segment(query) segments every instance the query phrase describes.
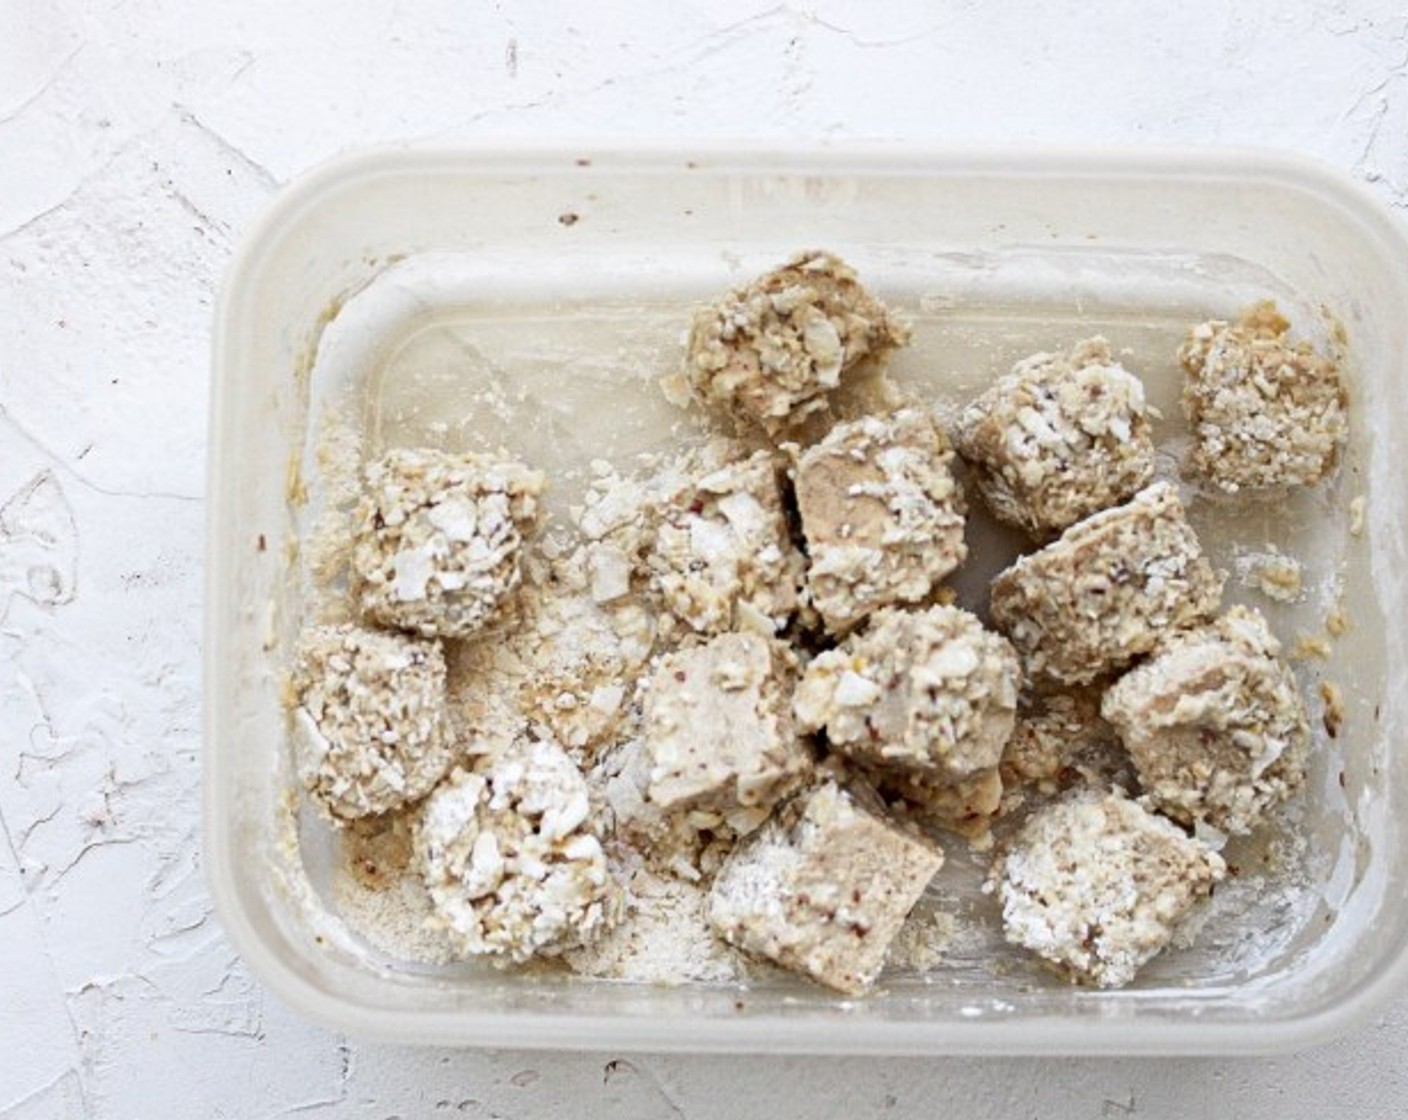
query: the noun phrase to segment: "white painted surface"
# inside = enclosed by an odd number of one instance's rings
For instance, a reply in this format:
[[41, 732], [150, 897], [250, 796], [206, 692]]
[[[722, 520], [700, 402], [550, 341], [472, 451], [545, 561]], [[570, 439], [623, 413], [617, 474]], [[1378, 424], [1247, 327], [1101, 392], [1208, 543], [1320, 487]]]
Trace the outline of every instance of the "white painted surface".
[[198, 842], [201, 502], [211, 302], [232, 246], [277, 185], [331, 154], [366, 142], [407, 137], [884, 137], [989, 142], [1244, 142], [1303, 151], [1364, 181], [1389, 205], [1408, 212], [1408, 18], [1397, 0], [1175, 4], [1048, 2], [1039, 16], [1026, 4], [639, 2], [604, 5], [147, 0], [0, 0], [0, 1118], [575, 1116], [1234, 1116], [1239, 1117], [1408, 1116], [1408, 998], [1350, 1037], [1296, 1057], [1273, 1060], [830, 1061], [415, 1051], [350, 1042], [299, 1021], [262, 993], [224, 941], [200, 876]]

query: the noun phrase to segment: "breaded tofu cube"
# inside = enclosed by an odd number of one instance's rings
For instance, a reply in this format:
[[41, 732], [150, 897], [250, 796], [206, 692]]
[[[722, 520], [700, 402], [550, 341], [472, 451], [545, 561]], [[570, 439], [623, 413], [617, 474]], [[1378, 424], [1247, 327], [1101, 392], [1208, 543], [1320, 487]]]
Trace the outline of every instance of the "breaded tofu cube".
[[1152, 650], [1165, 632], [1210, 618], [1219, 606], [1223, 580], [1206, 559], [1173, 485], [1161, 482], [1145, 488], [1127, 504], [1095, 514], [1066, 530], [1056, 541], [1018, 561], [995, 578], [991, 590], [992, 622], [1013, 641], [1028, 675], [1068, 684], [1087, 683]]
[[1107, 691], [1101, 710], [1116, 728], [1134, 762], [1144, 789], [1159, 808], [1184, 824], [1203, 822], [1225, 833], [1246, 834], [1271, 810], [1303, 787], [1310, 732], [1305, 702], [1288, 665], [1279, 658], [1280, 645], [1257, 610], [1236, 606], [1209, 626], [1170, 636], [1151, 659], [1126, 674]]
[[726, 633], [694, 647], [669, 653], [660, 659], [644, 695], [642, 739], [647, 776], [646, 798], [664, 813], [703, 808], [727, 814], [740, 809], [757, 811], [760, 820], [773, 805], [797, 788], [811, 771], [811, 755], [795, 728], [791, 709], [797, 662], [788, 645], [753, 633]]
[[295, 759], [304, 784], [315, 801], [338, 823], [389, 811], [425, 796], [450, 766], [453, 758], [452, 739], [447, 720], [446, 662], [439, 642], [344, 625], [315, 628], [302, 636], [292, 677]]
[[1101, 691], [1097, 686], [1026, 695], [1019, 700], [1016, 723], [1003, 752], [1000, 768], [1004, 789], [1014, 790], [1025, 785], [1044, 795], [1054, 794], [1080, 781], [1088, 783], [1112, 775], [1124, 756], [1115, 729], [1100, 715]]
[[852, 269], [830, 253], [807, 250], [745, 287], [732, 291], [717, 305], [699, 311], [694, 318], [685, 361], [685, 373], [694, 396], [707, 407], [719, 410], [774, 437], [828, 407], [829, 396], [862, 358], [879, 357], [908, 341], [908, 329], [860, 285]]
[[1077, 343], [1068, 355], [1040, 353], [1022, 361], [962, 411], [953, 436], [959, 453], [973, 469], [973, 481], [995, 518], [1045, 539], [1095, 512], [1122, 503], [1152, 480], [1154, 469], [1154, 451], [1142, 382], [1116, 361], [1105, 338], [1097, 337]]
[[822, 441], [799, 454], [795, 470], [795, 492], [808, 554], [807, 581], [812, 604], [831, 633], [844, 632], [880, 606], [923, 601], [941, 580], [965, 560], [963, 493], [951, 471], [953, 456], [945, 437], [926, 412], [908, 407], [887, 417], [872, 416], [836, 425]]
[[536, 956], [550, 956], [589, 943], [613, 924], [621, 910], [621, 892], [608, 870], [603, 847], [592, 826], [589, 786], [574, 762], [560, 747], [548, 740], [523, 740], [501, 755], [484, 757], [473, 770], [457, 769], [425, 801], [413, 839], [415, 862], [429, 893], [437, 919], [454, 945], [466, 954], [495, 956], [520, 963]]
[[710, 894], [709, 921], [716, 933], [732, 945], [760, 955], [841, 992], [856, 995], [872, 985], [882, 969], [890, 945], [912, 908], [943, 863], [943, 853], [935, 845], [888, 822], [877, 808], [862, 804], [862, 796], [828, 779], [785, 802], [766, 823], [731, 852], [717, 874]]
[[1336, 361], [1317, 353], [1309, 342], [1288, 343], [1289, 323], [1270, 300], [1250, 306], [1234, 323], [1214, 319], [1191, 328], [1177, 355], [1187, 375], [1182, 400], [1194, 441], [1183, 467], [1189, 476], [1227, 493], [1312, 485], [1332, 473], [1348, 431], [1348, 397]]
[[865, 629], [850, 636], [836, 649], [820, 654], [806, 667], [793, 706], [803, 731], [825, 730], [830, 747], [847, 759], [867, 767], [924, 773], [955, 782], [997, 766], [1014, 721], [1021, 676], [1016, 654], [1004, 638], [984, 628], [976, 617], [958, 608], [938, 606], [918, 612], [889, 608], [876, 612]]
[[1113, 988], [1128, 984], [1143, 965], [1165, 948], [1227, 870], [1221, 856], [1171, 823], [1120, 794], [1086, 791], [1058, 801], [1034, 813], [994, 864], [987, 889], [998, 891], [1006, 939], [1035, 953], [1077, 981]]
[[1001, 808], [1004, 789], [1003, 780], [997, 767], [980, 770], [965, 778], [956, 780], [940, 774], [896, 768], [862, 768], [861, 772], [887, 802], [891, 811], [929, 825], [957, 833], [971, 840], [979, 840], [988, 833], [991, 823]]
[[534, 525], [545, 476], [519, 463], [475, 454], [458, 455], [429, 449], [394, 449], [366, 467], [364, 494], [357, 508], [352, 559], [353, 592], [363, 617], [375, 623], [428, 637], [469, 638], [494, 625], [521, 581], [520, 560], [524, 537]]
[[773, 634], [784, 627], [798, 607], [805, 561], [791, 541], [780, 488], [777, 465], [767, 451], [761, 451], [702, 473], [664, 504], [645, 560], [652, 587], [670, 613], [697, 632], [707, 634], [746, 628]]

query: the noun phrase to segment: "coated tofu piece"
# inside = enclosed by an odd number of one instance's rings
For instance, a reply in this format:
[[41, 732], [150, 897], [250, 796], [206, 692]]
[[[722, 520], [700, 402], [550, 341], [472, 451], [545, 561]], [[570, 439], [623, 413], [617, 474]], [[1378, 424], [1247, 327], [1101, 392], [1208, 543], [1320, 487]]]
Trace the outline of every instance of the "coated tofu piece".
[[789, 799], [765, 824], [733, 850], [717, 873], [711, 892], [708, 920], [716, 933], [732, 945], [763, 956], [841, 992], [855, 996], [872, 985], [882, 969], [890, 945], [913, 906], [943, 863], [943, 854], [935, 845], [888, 822], [876, 809], [863, 805], [860, 795], [827, 780]]
[[1348, 431], [1348, 397], [1336, 362], [1316, 352], [1310, 342], [1288, 343], [1290, 324], [1269, 300], [1252, 305], [1233, 323], [1214, 319], [1191, 328], [1177, 355], [1187, 375], [1181, 403], [1193, 433], [1193, 444], [1183, 466], [1188, 475], [1226, 493], [1313, 485], [1333, 472]]
[[719, 304], [696, 313], [688, 344], [684, 370], [693, 395], [705, 406], [726, 413], [745, 426], [756, 426], [772, 437], [829, 408], [829, 397], [862, 359], [880, 357], [908, 340], [908, 329], [861, 286], [853, 270], [837, 257], [821, 251], [805, 251], [746, 286], [730, 292]]
[[1209, 565], [1172, 484], [1158, 482], [1144, 489], [1125, 505], [1097, 513], [1066, 530], [1055, 542], [1019, 560], [992, 581], [991, 613], [994, 624], [1013, 641], [1029, 677], [1071, 684], [1087, 683], [1152, 650], [1166, 631], [1194, 625], [1213, 616], [1219, 605], [1224, 578]]
[[430, 449], [393, 449], [367, 467], [364, 494], [357, 507], [352, 564], [354, 595], [363, 617], [377, 624], [429, 637], [470, 638], [495, 624], [521, 581], [520, 560], [524, 537], [536, 523], [538, 498], [544, 488], [544, 475], [518, 463], [475, 454], [457, 455]]
[[863, 772], [893, 812], [924, 824], [957, 833], [973, 841], [985, 838], [1002, 805], [1004, 786], [998, 767], [992, 767], [958, 780], [927, 772], [894, 768], [862, 768]]
[[810, 752], [796, 731], [791, 709], [797, 662], [788, 645], [751, 633], [726, 633], [695, 647], [664, 655], [652, 675], [643, 705], [643, 746], [648, 776], [646, 798], [665, 814], [700, 808], [730, 814], [739, 809], [757, 811], [759, 820], [776, 803], [797, 788], [811, 771]]
[[733, 629], [754, 629], [770, 634], [783, 628], [798, 607], [805, 562], [790, 538], [776, 464], [768, 452], [760, 451], [744, 458], [705, 470], [664, 503], [646, 559], [651, 585], [671, 614], [700, 634], [714, 634]]
[[1109, 689], [1102, 704], [1103, 714], [1117, 730], [1133, 760], [1145, 791], [1162, 811], [1187, 825], [1202, 822], [1228, 834], [1247, 834], [1276, 806], [1304, 787], [1310, 729], [1304, 699], [1287, 664], [1279, 658], [1280, 645], [1257, 610], [1237, 606], [1209, 626], [1170, 636], [1153, 657], [1124, 676]]
[[447, 719], [446, 662], [439, 642], [345, 625], [314, 628], [302, 636], [292, 677], [295, 756], [302, 781], [315, 801], [339, 824], [392, 810], [427, 795], [454, 759]]
[[1154, 451], [1142, 382], [1115, 361], [1105, 338], [1097, 337], [1077, 343], [1069, 355], [1041, 353], [1023, 360], [964, 410], [955, 429], [955, 445], [972, 469], [973, 481], [995, 518], [1045, 539], [1089, 515], [1126, 501], [1151, 480], [1154, 470]]
[[837, 649], [820, 654], [806, 668], [793, 705], [803, 731], [825, 730], [831, 748], [850, 761], [869, 768], [922, 773], [936, 779], [929, 784], [952, 783], [996, 767], [1012, 729], [1021, 675], [1016, 654], [1006, 639], [985, 629], [976, 617], [956, 607], [937, 606], [916, 613], [888, 607], [876, 613], [865, 630], [849, 636]]
[[1207, 846], [1121, 794], [1087, 791], [1048, 805], [1031, 816], [1005, 852], [995, 862], [988, 885], [999, 894], [1006, 940], [1032, 951], [1076, 981], [1114, 988], [1128, 984], [1146, 963], [1165, 948], [1226, 872], [1224, 860]]
[[590, 793], [585, 779], [569, 756], [550, 740], [522, 740], [501, 755], [484, 757], [473, 770], [457, 769], [426, 799], [413, 839], [414, 860], [430, 896], [437, 920], [460, 952], [522, 962], [535, 956], [553, 956], [591, 942], [614, 923], [621, 911], [621, 891], [609, 873], [603, 847], [592, 826]]
[[844, 632], [879, 607], [921, 601], [966, 558], [963, 494], [951, 471], [953, 452], [926, 412], [908, 407], [887, 417], [873, 416], [839, 424], [820, 442], [800, 454], [795, 469], [795, 491], [808, 553], [807, 583], [812, 603], [830, 633]]
[[1016, 723], [1003, 752], [1000, 770], [1005, 791], [1027, 787], [1049, 796], [1080, 782], [1090, 784], [1113, 778], [1124, 753], [1114, 729], [1100, 714], [1102, 691], [1094, 686], [1023, 696], [1019, 702]]

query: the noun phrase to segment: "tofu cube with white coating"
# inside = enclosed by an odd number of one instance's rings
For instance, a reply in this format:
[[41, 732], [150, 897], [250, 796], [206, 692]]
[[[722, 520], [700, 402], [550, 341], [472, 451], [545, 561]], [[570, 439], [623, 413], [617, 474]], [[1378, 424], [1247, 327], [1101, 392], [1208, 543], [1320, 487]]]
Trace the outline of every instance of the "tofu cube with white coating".
[[984, 628], [976, 617], [957, 607], [936, 606], [920, 612], [889, 608], [877, 612], [864, 630], [851, 635], [836, 649], [819, 654], [805, 669], [793, 707], [804, 731], [825, 730], [829, 746], [848, 761], [881, 770], [911, 771], [944, 781], [956, 782], [996, 767], [1013, 726], [1021, 675], [1016, 654], [1005, 638]]
[[595, 828], [589, 786], [574, 762], [554, 741], [523, 739], [500, 755], [480, 759], [472, 770], [456, 768], [424, 803], [413, 835], [414, 860], [433, 904], [436, 921], [459, 951], [521, 963], [533, 957], [554, 956], [599, 938], [620, 916], [623, 901]]
[[775, 462], [767, 451], [706, 468], [662, 506], [645, 560], [652, 587], [670, 613], [698, 633], [713, 634], [735, 629], [752, 629], [771, 634], [783, 628], [798, 608], [804, 560], [791, 541]]
[[1085, 517], [1125, 501], [1150, 481], [1154, 471], [1154, 450], [1142, 382], [1113, 359], [1107, 340], [1097, 337], [1077, 343], [1069, 355], [1041, 353], [1024, 360], [963, 410], [954, 433], [956, 448], [973, 469], [973, 482], [996, 518], [1044, 539]]
[[977, 771], [965, 778], [956, 780], [944, 775], [894, 768], [862, 768], [862, 772], [886, 801], [892, 811], [927, 825], [958, 833], [972, 840], [983, 839], [1002, 805], [1003, 782], [997, 767]]
[[454, 753], [447, 715], [447, 668], [440, 642], [343, 625], [313, 628], [302, 636], [292, 676], [295, 757], [302, 780], [312, 797], [338, 823], [387, 812], [425, 796], [450, 766]]
[[1049, 796], [1078, 785], [1107, 787], [1122, 782], [1130, 784], [1130, 777], [1123, 773], [1129, 762], [1114, 730], [1100, 715], [1101, 690], [1097, 685], [1058, 691], [1028, 694], [1021, 699], [1013, 732], [1004, 749], [1000, 768], [1004, 792], [1018, 797], [1027, 792]]
[[1272, 491], [1315, 484], [1333, 472], [1348, 430], [1348, 399], [1337, 362], [1320, 354], [1309, 342], [1289, 343], [1286, 338], [1291, 326], [1270, 300], [1250, 306], [1235, 322], [1213, 320], [1192, 327], [1177, 354], [1187, 376], [1181, 401], [1193, 434], [1193, 444], [1183, 466], [1188, 475], [1223, 492]]
[[862, 359], [879, 357], [908, 340], [908, 329], [861, 286], [853, 270], [838, 258], [825, 252], [806, 251], [744, 287], [732, 291], [715, 306], [701, 310], [694, 318], [685, 361], [685, 375], [697, 401], [774, 436], [829, 408], [829, 397]]
[[946, 438], [926, 412], [909, 407], [887, 417], [871, 416], [839, 424], [820, 442], [800, 453], [795, 467], [795, 492], [808, 554], [807, 583], [812, 603], [830, 633], [844, 632], [879, 607], [920, 602], [965, 559], [963, 493], [952, 472], [953, 455]]
[[1173, 486], [1161, 481], [1146, 488], [1124, 505], [1098, 513], [1068, 528], [1056, 541], [1016, 562], [992, 581], [990, 616], [1017, 649], [1029, 678], [1081, 685], [1120, 668], [1153, 649], [1167, 631], [1197, 624], [1217, 612], [1224, 578], [1210, 566]]
[[430, 637], [469, 638], [496, 624], [521, 581], [520, 560], [525, 535], [535, 524], [545, 476], [518, 463], [475, 454], [457, 455], [430, 449], [394, 449], [369, 465], [365, 473], [365, 492], [357, 508], [352, 563], [353, 590], [362, 615], [373, 623]]
[[880, 811], [862, 804], [861, 797], [828, 779], [785, 802], [765, 824], [732, 851], [718, 872], [711, 891], [708, 920], [717, 934], [734, 946], [762, 956], [843, 993], [855, 996], [871, 986], [879, 975], [892, 942], [908, 914], [944, 861], [939, 847], [887, 821]]
[[1106, 692], [1101, 711], [1121, 736], [1148, 795], [1163, 812], [1186, 824], [1202, 823], [1229, 834], [1247, 834], [1274, 808], [1303, 787], [1310, 734], [1305, 702], [1288, 665], [1279, 658], [1280, 646], [1259, 612], [1238, 605], [1210, 626], [1169, 637], [1153, 657], [1121, 678]]
[[797, 663], [788, 645], [753, 633], [726, 633], [694, 647], [662, 656], [646, 689], [643, 707], [642, 747], [647, 774], [646, 798], [663, 814], [695, 809], [714, 810], [729, 819], [751, 812], [759, 821], [773, 805], [797, 788], [812, 770], [809, 750], [795, 729], [791, 705]]
[[988, 885], [998, 893], [1006, 939], [1035, 953], [1074, 980], [1104, 987], [1120, 987], [1132, 981], [1141, 967], [1170, 944], [1226, 872], [1224, 860], [1208, 846], [1119, 793], [1082, 792], [1052, 804], [1034, 813], [994, 864]]

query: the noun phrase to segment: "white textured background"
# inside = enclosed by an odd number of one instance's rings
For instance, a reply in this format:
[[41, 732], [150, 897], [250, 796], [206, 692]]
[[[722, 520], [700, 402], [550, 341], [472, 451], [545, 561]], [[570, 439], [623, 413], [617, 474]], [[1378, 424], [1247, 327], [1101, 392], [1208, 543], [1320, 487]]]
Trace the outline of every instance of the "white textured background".
[[202, 883], [198, 845], [200, 603], [206, 384], [212, 301], [232, 247], [275, 188], [317, 161], [358, 144], [405, 137], [887, 137], [984, 142], [1251, 143], [1301, 150], [1355, 176], [1408, 217], [1408, 15], [1402, 2], [994, 3], [529, 3], [91, 0], [0, 0], [0, 1118], [395, 1117], [1063, 1116], [1408, 1116], [1408, 999], [1341, 1042], [1281, 1060], [829, 1061], [421, 1051], [358, 1044], [300, 1022], [259, 990], [224, 940]]

